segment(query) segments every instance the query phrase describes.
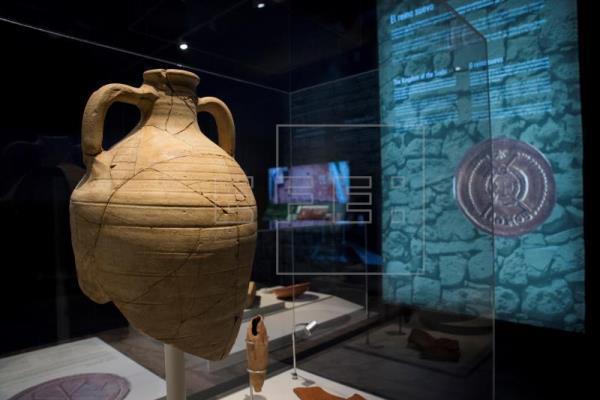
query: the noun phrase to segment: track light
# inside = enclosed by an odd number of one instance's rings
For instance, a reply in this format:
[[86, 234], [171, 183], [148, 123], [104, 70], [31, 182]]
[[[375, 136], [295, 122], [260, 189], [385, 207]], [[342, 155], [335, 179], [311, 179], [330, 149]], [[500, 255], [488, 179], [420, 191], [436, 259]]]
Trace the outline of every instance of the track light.
[[292, 379], [297, 380], [298, 378], [297, 370], [296, 349], [296, 328], [300, 327], [304, 327], [302, 331], [306, 337], [311, 336], [313, 330], [317, 325], [317, 320], [312, 320], [314, 321], [300, 323], [296, 324], [292, 332], [292, 341], [293, 363], [293, 370], [291, 374], [292, 375]]
[[318, 321], [314, 320], [310, 322], [304, 327], [304, 333], [308, 336], [310, 336], [312, 334], [312, 330], [316, 327]]

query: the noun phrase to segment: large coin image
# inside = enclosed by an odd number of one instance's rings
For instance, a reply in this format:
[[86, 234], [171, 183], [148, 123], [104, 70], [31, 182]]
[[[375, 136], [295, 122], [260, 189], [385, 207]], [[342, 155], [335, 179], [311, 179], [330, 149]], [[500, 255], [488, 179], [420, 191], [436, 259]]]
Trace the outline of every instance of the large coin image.
[[455, 193], [460, 209], [475, 226], [486, 232], [505, 237], [519, 236], [531, 231], [544, 222], [551, 212], [555, 203], [555, 182], [550, 164], [538, 150], [525, 142], [503, 138], [482, 141], [471, 148], [465, 155], [458, 166], [455, 177]]
[[10, 398], [10, 400], [123, 400], [128, 394], [130, 390], [130, 382], [125, 378], [114, 374], [106, 373], [88, 373], [63, 377], [44, 382], [29, 388]]

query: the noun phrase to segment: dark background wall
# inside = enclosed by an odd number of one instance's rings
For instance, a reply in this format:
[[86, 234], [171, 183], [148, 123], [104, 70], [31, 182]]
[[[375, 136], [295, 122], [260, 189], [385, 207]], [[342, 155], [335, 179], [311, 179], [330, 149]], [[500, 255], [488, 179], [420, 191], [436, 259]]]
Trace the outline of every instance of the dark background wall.
[[[267, 169], [275, 165], [275, 125], [290, 122], [290, 91], [376, 68], [374, 1], [341, 2], [292, 1], [270, 1], [265, 10], [257, 10], [252, 1], [212, 0], [197, 2], [175, 0], [78, 2], [61, 0], [54, 2], [30, 0], [1, 2], [0, 7], [0, 35], [3, 46], [3, 62], [0, 67], [4, 78], [0, 131], [0, 213], [5, 272], [0, 281], [0, 312], [3, 326], [11, 326], [0, 334], [0, 354], [47, 344], [127, 324], [112, 304], [97, 305], [83, 295], [77, 286], [68, 223], [68, 200], [73, 187], [83, 173], [79, 144], [81, 116], [88, 96], [103, 84], [118, 82], [136, 86], [141, 84], [143, 71], [152, 68], [182, 68], [194, 71], [201, 77], [198, 96], [217, 96], [227, 103], [234, 115], [237, 132], [236, 158], [247, 174], [253, 178], [260, 222], [267, 203]], [[108, 147], [120, 140], [137, 123], [138, 113], [134, 107], [115, 103], [107, 115], [103, 146]], [[254, 273], [256, 279], [276, 283], [272, 236], [260, 234]], [[212, 139], [216, 138], [215, 125], [210, 116], [201, 113], [198, 120], [202, 130]], [[189, 44], [188, 52], [179, 51], [178, 44], [184, 41]]]

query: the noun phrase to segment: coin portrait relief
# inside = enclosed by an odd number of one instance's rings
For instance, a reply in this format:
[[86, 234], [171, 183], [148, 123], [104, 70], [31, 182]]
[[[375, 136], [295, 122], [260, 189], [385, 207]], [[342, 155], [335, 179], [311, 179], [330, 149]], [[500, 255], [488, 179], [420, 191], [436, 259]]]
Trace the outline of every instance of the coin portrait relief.
[[456, 199], [461, 210], [470, 221], [479, 229], [491, 234], [507, 237], [516, 237], [532, 231], [545, 221], [552, 211], [555, 203], [555, 182], [551, 166], [542, 153], [532, 146], [522, 141], [503, 138], [482, 141], [473, 147], [465, 154], [456, 171], [454, 183]]

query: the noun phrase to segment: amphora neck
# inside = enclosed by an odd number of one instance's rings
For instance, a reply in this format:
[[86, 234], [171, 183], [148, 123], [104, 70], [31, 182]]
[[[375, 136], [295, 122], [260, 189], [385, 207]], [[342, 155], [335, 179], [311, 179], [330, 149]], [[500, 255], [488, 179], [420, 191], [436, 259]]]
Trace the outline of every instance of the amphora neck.
[[169, 133], [177, 133], [184, 129], [193, 125], [197, 120], [197, 101], [196, 88], [200, 80], [198, 76], [188, 71], [169, 69], [157, 69], [144, 72], [144, 84], [152, 86], [158, 93], [158, 97], [148, 115], [144, 125], [149, 125], [163, 129]]

